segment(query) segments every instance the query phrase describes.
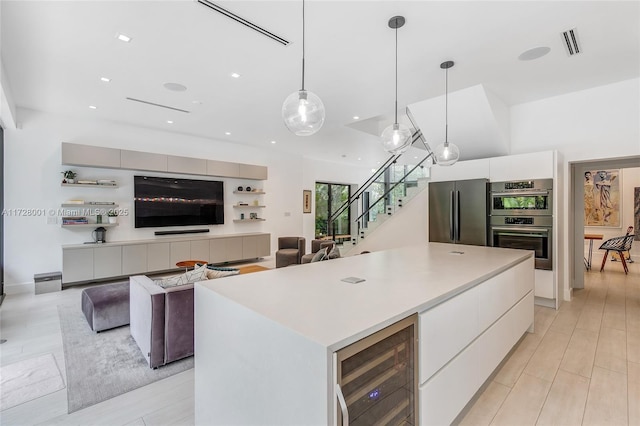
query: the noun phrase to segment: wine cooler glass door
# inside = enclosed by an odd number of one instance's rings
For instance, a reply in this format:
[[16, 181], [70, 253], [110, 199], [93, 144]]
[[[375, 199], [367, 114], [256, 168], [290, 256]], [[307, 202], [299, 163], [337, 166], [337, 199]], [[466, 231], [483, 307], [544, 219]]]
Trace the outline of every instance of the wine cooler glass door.
[[416, 400], [417, 394], [417, 315], [413, 315], [357, 342], [337, 352], [338, 377], [337, 396], [338, 424], [351, 426], [379, 424], [384, 425], [416, 425], [418, 417]]

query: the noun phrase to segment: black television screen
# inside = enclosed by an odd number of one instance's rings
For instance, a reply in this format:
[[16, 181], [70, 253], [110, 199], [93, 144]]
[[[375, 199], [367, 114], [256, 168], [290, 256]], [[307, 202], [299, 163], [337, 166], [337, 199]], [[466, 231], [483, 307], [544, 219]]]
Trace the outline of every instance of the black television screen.
[[224, 224], [223, 181], [210, 181], [156, 177], [134, 176], [134, 194], [135, 228], [175, 226]]

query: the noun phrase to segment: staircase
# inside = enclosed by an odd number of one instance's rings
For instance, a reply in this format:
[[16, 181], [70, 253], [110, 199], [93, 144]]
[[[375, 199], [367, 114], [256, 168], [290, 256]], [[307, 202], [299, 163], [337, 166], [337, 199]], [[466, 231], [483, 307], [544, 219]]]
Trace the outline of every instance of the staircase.
[[412, 124], [412, 145], [419, 141], [426, 147], [427, 155], [415, 165], [400, 164], [402, 155], [393, 155], [346, 201], [335, 212], [328, 220], [327, 228], [334, 237], [340, 234], [336, 229], [344, 225], [345, 217], [350, 214], [351, 219], [350, 230], [350, 241], [344, 241], [341, 247], [341, 255], [358, 252], [357, 247], [384, 223], [389, 220], [413, 199], [418, 194], [426, 188], [429, 180], [429, 167], [431, 163], [432, 152], [414, 121], [408, 108], [407, 115]]

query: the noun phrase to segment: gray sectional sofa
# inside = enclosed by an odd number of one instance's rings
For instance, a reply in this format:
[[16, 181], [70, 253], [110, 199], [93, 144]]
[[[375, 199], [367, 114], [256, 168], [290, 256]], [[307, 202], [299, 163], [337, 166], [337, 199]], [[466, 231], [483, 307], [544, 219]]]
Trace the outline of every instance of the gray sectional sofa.
[[152, 369], [194, 354], [194, 284], [188, 284], [175, 287], [163, 288], [157, 285], [148, 276], [131, 276], [130, 281], [130, 332]]

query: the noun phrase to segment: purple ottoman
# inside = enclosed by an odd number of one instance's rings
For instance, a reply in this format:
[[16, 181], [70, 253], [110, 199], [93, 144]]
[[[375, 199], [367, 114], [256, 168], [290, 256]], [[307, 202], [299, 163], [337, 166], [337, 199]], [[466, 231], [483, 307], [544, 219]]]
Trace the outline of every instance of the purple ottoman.
[[130, 297], [129, 282], [102, 285], [85, 289], [82, 292], [81, 300], [82, 310], [92, 330], [97, 332], [129, 324], [130, 320], [130, 315], [129, 311], [130, 303]]

